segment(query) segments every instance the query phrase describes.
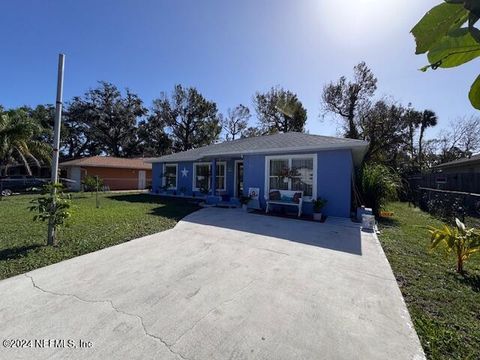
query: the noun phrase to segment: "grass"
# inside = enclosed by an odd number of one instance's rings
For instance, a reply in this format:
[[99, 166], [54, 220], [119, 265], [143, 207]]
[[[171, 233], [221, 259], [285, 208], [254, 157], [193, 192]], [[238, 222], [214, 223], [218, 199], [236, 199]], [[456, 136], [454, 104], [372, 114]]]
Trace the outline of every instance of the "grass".
[[[404, 203], [392, 203], [387, 208], [395, 213], [393, 218], [380, 220], [380, 240], [390, 263], [405, 300], [426, 355], [430, 359], [480, 359], [480, 253], [474, 254], [465, 265], [466, 274], [462, 277], [455, 272], [455, 260], [453, 256], [448, 258], [441, 252], [431, 253], [428, 249], [429, 240], [426, 225], [438, 226], [442, 223], [429, 215]], [[467, 225], [473, 226], [472, 219], [466, 219]]]
[[67, 259], [128, 241], [143, 236], [162, 231], [171, 228], [182, 218], [198, 208], [195, 204], [180, 200], [161, 198], [145, 194], [103, 194], [99, 195], [100, 208], [96, 208], [95, 196], [88, 194], [76, 194], [72, 196], [73, 214], [66, 227], [59, 232], [59, 246], [53, 247], [45, 246], [47, 226], [44, 222], [32, 222], [33, 214], [27, 210], [34, 195], [25, 195], [3, 198], [0, 202], [0, 279], [6, 278]]

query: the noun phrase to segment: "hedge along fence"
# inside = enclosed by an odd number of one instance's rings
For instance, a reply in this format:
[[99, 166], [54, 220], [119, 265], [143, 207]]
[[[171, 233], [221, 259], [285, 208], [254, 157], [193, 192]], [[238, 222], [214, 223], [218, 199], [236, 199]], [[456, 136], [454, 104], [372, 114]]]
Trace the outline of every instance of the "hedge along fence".
[[463, 221], [466, 215], [480, 217], [480, 194], [429, 188], [423, 187], [419, 187], [415, 194], [415, 202], [419, 205], [421, 209], [426, 211], [448, 222], [453, 223], [456, 216]]

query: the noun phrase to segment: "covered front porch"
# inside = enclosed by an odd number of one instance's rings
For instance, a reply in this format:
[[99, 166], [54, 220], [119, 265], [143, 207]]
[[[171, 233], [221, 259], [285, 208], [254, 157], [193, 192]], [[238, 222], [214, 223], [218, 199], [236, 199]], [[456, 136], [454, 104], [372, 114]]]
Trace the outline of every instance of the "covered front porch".
[[168, 162], [161, 164], [160, 174], [160, 178], [153, 182], [152, 192], [161, 195], [203, 199], [210, 204], [228, 203], [239, 205], [239, 198], [244, 194], [243, 179], [243, 159], [238, 157], [232, 158], [217, 157], [213, 158], [203, 158], [193, 162]]

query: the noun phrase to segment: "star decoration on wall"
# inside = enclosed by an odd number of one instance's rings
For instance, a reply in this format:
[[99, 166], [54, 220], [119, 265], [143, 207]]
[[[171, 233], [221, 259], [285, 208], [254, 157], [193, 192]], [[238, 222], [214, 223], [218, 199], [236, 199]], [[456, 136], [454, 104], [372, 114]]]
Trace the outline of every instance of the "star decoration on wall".
[[181, 170], [182, 176], [183, 177], [187, 177], [188, 173], [188, 171], [185, 167]]

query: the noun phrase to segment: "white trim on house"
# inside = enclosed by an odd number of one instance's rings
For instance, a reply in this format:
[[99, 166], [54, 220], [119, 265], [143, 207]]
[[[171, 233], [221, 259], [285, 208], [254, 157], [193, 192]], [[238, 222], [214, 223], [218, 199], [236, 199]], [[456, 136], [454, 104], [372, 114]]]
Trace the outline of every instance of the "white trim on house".
[[175, 187], [171, 187], [166, 189], [169, 190], [177, 190], [178, 184], [178, 163], [164, 163], [163, 165], [163, 169], [162, 186], [165, 186], [166, 184], [166, 178], [165, 174], [166, 168], [167, 166], [172, 167], [174, 166], [175, 168]]
[[[270, 160], [288, 160], [288, 165], [290, 169], [292, 166], [292, 159], [296, 159], [301, 158], [301, 159], [310, 158], [313, 160], [312, 196], [304, 196], [304, 201], [309, 202], [313, 199], [317, 199], [317, 180], [318, 176], [317, 169], [318, 162], [316, 153], [312, 154], [299, 154], [283, 155], [279, 155], [265, 156], [265, 167], [264, 182], [265, 188], [264, 194], [265, 198], [268, 198], [270, 181]], [[291, 178], [288, 181], [288, 190], [291, 190]]]
[[[209, 166], [209, 170], [210, 176], [209, 174], [210, 181], [208, 182], [209, 190], [211, 190], [212, 180], [212, 163], [210, 162], [194, 162], [193, 165], [192, 189], [192, 191], [200, 191], [200, 190], [196, 185], [196, 169], [197, 165], [207, 165]], [[219, 191], [226, 191], [227, 171], [227, 166], [226, 161], [218, 161], [217, 160], [216, 165], [223, 165], [224, 169], [224, 177], [223, 188], [217, 188], [214, 190]], [[215, 175], [218, 176], [217, 172], [216, 170]], [[214, 182], [217, 179], [213, 179]]]
[[242, 160], [235, 160], [234, 163], [234, 197], [239, 198], [240, 196], [238, 193], [238, 188], [237, 167], [238, 163], [244, 163], [244, 162], [243, 158]]

